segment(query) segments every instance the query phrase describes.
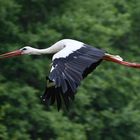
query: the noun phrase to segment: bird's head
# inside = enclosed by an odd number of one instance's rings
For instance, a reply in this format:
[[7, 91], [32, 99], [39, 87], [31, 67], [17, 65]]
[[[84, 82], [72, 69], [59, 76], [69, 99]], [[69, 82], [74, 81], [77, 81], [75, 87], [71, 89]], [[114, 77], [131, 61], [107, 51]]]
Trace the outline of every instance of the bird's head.
[[38, 49], [30, 47], [31, 46], [26, 46], [20, 49], [22, 55], [23, 54], [28, 54], [26, 55], [36, 54], [34, 55], [38, 54]]
[[29, 55], [33, 54], [37, 54], [37, 49], [33, 48], [29, 46], [26, 46], [18, 50], [13, 51], [0, 55], [0, 59], [13, 57], [16, 56], [24, 55], [25, 54]]

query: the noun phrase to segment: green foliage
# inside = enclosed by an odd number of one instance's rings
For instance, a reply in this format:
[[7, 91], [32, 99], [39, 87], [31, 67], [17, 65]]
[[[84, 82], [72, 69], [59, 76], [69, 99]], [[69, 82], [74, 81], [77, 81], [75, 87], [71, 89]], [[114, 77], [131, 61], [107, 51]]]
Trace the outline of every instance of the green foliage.
[[[104, 62], [91, 74], [84, 80], [78, 90], [75, 101], [72, 104], [69, 112], [63, 110], [59, 112], [53, 107], [49, 108], [40, 101], [40, 97], [43, 93], [46, 82], [44, 77], [49, 73], [50, 67], [50, 57], [42, 56], [23, 56], [25, 57], [1, 60], [0, 61], [0, 139], [5, 140], [73, 140], [126, 140], [131, 139], [136, 140], [140, 140], [140, 88], [139, 84], [140, 82], [139, 75], [140, 71], [135, 69], [131, 69], [111, 63]], [[105, 0], [107, 1], [99, 0], [71, 0], [67, 1], [61, 0], [20, 0], [5, 0], [0, 2], [0, 52], [2, 53], [28, 45], [39, 48], [45, 48], [51, 45], [55, 42], [63, 38], [71, 38], [80, 40], [91, 45], [99, 47], [113, 54], [119, 54], [128, 60], [135, 61], [139, 61], [140, 31], [139, 24], [140, 26], [140, 0], [132, 0], [128, 1], [124, 0]]]

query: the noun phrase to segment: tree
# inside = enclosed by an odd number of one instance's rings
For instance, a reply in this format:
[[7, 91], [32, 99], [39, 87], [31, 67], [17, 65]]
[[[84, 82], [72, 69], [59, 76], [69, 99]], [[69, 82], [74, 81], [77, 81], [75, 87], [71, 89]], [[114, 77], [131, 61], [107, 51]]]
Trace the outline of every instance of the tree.
[[[138, 92], [140, 90], [139, 83], [139, 70], [129, 69], [115, 64], [104, 62], [90, 75], [84, 80], [78, 90], [74, 103], [72, 103], [70, 111], [63, 110], [59, 112], [53, 107], [49, 108], [41, 102], [40, 97], [42, 95], [46, 83], [45, 76], [49, 72], [50, 66], [50, 57], [42, 56], [23, 56], [25, 57], [2, 60], [0, 62], [0, 139], [5, 140], [29, 140], [33, 139], [38, 140], [72, 140], [103, 140], [123, 140], [133, 139], [136, 140], [140, 139], [139, 130], [140, 132], [140, 111], [139, 104], [140, 96]], [[117, 1], [106, 0], [106, 1], [101, 0], [95, 1], [97, 0], [72, 0], [68, 1], [60, 0], [55, 1], [49, 0], [43, 0], [39, 1], [35, 0], [20, 0], [7, 0], [3, 1], [0, 1], [0, 22], [1, 32], [0, 36], [1, 40], [0, 45], [0, 53], [16, 49], [23, 46], [28, 45], [39, 48], [46, 48], [58, 40], [64, 38], [71, 38], [79, 40], [94, 46], [102, 48], [110, 53], [123, 55], [122, 56], [129, 60], [138, 61], [139, 54], [138, 52], [140, 43], [139, 40], [139, 4], [140, 4], [139, 0], [135, 0], [127, 1], [123, 0]]]

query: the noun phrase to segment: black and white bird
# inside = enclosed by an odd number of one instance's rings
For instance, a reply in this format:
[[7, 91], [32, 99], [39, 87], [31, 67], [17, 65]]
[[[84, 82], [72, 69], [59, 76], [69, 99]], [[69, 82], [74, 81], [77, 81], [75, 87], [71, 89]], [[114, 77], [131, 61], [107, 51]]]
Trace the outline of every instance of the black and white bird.
[[47, 82], [48, 80], [47, 85], [44, 93], [42, 97], [41, 97], [44, 102], [51, 105], [55, 103], [56, 102], [58, 110], [62, 107], [63, 102], [68, 110], [68, 108], [71, 100], [73, 100], [76, 92], [77, 87], [80, 85], [81, 80], [82, 80], [98, 66], [102, 61], [103, 60], [111, 61], [119, 64], [124, 65], [129, 67], [140, 68], [140, 64], [127, 62], [123, 60], [120, 56], [116, 55], [112, 55], [107, 53], [103, 50], [99, 49], [83, 43], [82, 42], [70, 39], [64, 39], [55, 43], [55, 44], [48, 48], [44, 49], [39, 49], [33, 48], [29, 46], [26, 46], [18, 50], [7, 53], [0, 55], [0, 59], [26, 54], [31, 55], [53, 54], [54, 54], [52, 60], [52, 65], [49, 76], [48, 75]]

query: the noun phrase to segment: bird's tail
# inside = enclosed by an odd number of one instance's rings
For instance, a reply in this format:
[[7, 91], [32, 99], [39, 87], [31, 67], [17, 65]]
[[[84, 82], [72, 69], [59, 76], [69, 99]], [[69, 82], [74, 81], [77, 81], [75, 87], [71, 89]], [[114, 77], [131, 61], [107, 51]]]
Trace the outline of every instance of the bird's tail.
[[140, 63], [136, 63], [124, 61], [123, 60], [120, 56], [116, 55], [107, 54], [107, 52], [103, 58], [103, 60], [109, 61], [120, 64], [126, 66], [136, 68], [140, 68]]

